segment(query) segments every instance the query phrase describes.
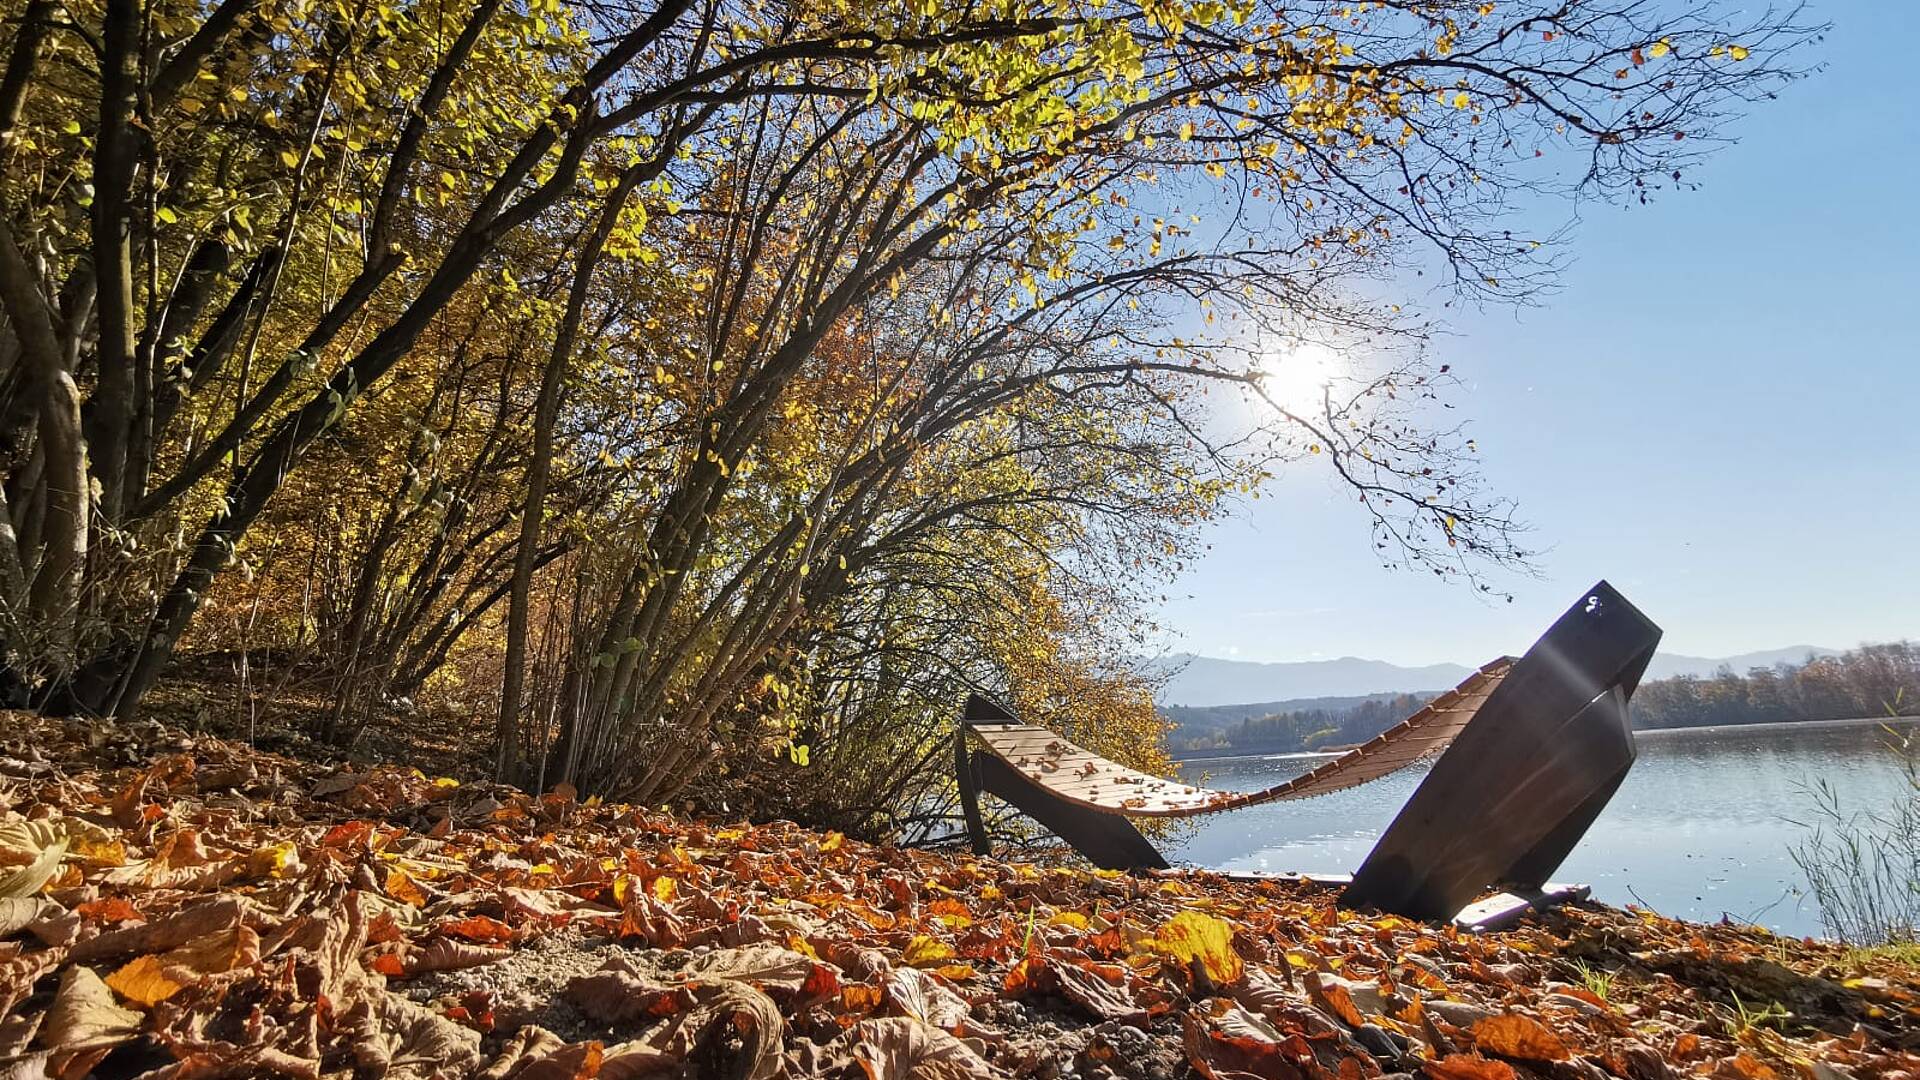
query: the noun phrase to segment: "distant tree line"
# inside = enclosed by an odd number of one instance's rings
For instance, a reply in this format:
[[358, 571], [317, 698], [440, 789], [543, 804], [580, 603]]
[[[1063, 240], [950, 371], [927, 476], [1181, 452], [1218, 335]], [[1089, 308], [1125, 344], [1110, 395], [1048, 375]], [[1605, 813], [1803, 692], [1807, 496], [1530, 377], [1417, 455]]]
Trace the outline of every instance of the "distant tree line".
[[1414, 713], [1426, 701], [1426, 695], [1400, 694], [1367, 699], [1345, 708], [1314, 708], [1286, 711], [1247, 720], [1202, 737], [1180, 743], [1181, 750], [1228, 750], [1249, 753], [1278, 753], [1317, 750], [1364, 742]]
[[1632, 700], [1636, 727], [1663, 728], [1920, 714], [1920, 646], [1904, 641], [1890, 644], [1868, 645], [1830, 657], [1811, 657], [1804, 663], [1751, 668], [1744, 676], [1725, 667], [1709, 678], [1685, 675], [1643, 683]]
[[[1684, 675], [1642, 683], [1632, 700], [1635, 727], [1645, 729], [1888, 716], [1920, 716], [1920, 645], [1904, 642], [1865, 646], [1834, 656], [1808, 658], [1804, 663], [1751, 668], [1744, 676], [1724, 666], [1711, 677]], [[1171, 742], [1176, 752], [1288, 753], [1346, 746], [1366, 741], [1412, 714], [1427, 700], [1425, 694], [1381, 695], [1342, 707], [1310, 708], [1277, 712], [1183, 739], [1176, 733]]]

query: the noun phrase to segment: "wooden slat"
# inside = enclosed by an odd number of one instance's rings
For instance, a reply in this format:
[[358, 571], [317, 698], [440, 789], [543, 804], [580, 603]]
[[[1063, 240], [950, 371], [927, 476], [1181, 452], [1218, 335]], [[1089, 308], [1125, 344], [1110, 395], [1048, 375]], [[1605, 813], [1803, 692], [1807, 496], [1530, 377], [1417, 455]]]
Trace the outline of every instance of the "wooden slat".
[[1028, 724], [999, 724], [972, 728], [986, 749], [1022, 775], [1069, 802], [1098, 810], [1144, 816], [1181, 816], [1332, 793], [1375, 780], [1441, 750], [1463, 729], [1507, 672], [1513, 660], [1502, 657], [1472, 674], [1458, 687], [1440, 695], [1403, 722], [1345, 754], [1278, 786], [1247, 793], [1214, 791], [1133, 770], [1079, 747], [1051, 730]]

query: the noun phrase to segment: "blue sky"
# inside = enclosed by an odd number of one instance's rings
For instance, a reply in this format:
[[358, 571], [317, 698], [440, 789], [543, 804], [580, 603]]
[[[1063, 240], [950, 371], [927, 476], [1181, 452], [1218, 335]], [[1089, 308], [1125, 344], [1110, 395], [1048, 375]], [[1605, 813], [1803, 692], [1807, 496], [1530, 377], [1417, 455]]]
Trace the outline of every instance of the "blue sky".
[[1574, 261], [1542, 308], [1454, 313], [1437, 353], [1466, 383], [1451, 399], [1471, 422], [1491, 488], [1518, 500], [1541, 576], [1496, 573], [1491, 583], [1515, 594], [1512, 604], [1484, 602], [1463, 585], [1380, 568], [1370, 554], [1364, 515], [1320, 470], [1298, 466], [1208, 534], [1212, 551], [1172, 585], [1160, 616], [1171, 648], [1265, 662], [1356, 655], [1402, 663], [1473, 662], [1521, 649], [1590, 582], [1607, 577], [1666, 629], [1666, 650], [1712, 657], [1803, 643], [1837, 647], [1920, 635], [1920, 226], [1920, 115], [1904, 92], [1913, 42], [1920, 39], [1920, 2], [1826, 2], [1809, 11], [1836, 24], [1813, 58], [1827, 66], [1733, 128], [1740, 141], [1690, 175], [1702, 188], [1629, 209], [1587, 205], [1568, 249]]

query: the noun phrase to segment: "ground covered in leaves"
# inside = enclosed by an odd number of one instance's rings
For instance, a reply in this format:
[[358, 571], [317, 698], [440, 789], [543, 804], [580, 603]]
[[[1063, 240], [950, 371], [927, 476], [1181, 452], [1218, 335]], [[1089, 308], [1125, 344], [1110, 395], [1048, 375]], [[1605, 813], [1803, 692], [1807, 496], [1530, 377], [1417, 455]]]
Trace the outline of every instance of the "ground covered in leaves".
[[318, 766], [155, 725], [66, 724], [0, 713], [0, 1077], [487, 1077], [526, 1080], [653, 1077], [1248, 1077], [1353, 1080], [1407, 1073], [1433, 1080], [1662, 1080], [1687, 1074], [1740, 1080], [1920, 1077], [1920, 972], [1899, 957], [1594, 907], [1565, 908], [1501, 933], [1473, 936], [1335, 908], [1330, 893], [1294, 883], [1240, 884], [1209, 876], [1143, 878], [876, 847], [787, 825], [709, 824], [388, 768]]

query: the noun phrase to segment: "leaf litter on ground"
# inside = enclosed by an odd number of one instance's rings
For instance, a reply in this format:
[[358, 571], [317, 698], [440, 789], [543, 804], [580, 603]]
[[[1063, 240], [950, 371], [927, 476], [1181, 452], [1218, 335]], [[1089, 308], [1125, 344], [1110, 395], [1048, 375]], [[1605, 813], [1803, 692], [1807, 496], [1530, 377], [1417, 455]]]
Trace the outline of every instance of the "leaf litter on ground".
[[1920, 971], [1888, 954], [1582, 904], [1535, 916], [1508, 932], [1476, 935], [1335, 907], [1333, 893], [1301, 882], [1238, 882], [1200, 872], [1146, 877], [878, 846], [785, 823], [712, 823], [581, 801], [566, 787], [541, 796], [394, 767], [325, 767], [151, 724], [68, 723], [5, 713], [0, 779], [0, 1077], [19, 1078], [393, 1077], [593, 1080], [649, 1077], [816, 1078], [1177, 1077], [1357, 1080], [1412, 1074], [1431, 1080], [1916, 1080], [1920, 1075]]

